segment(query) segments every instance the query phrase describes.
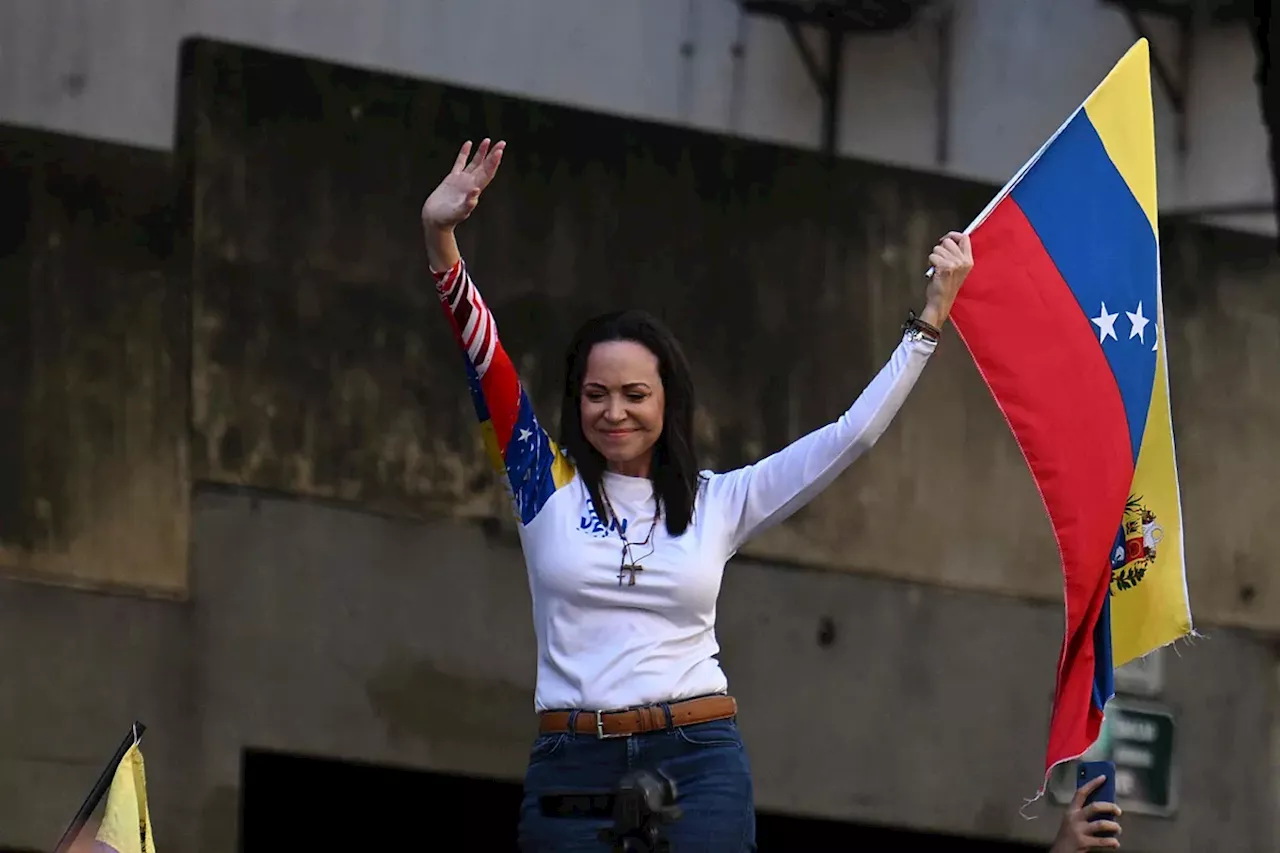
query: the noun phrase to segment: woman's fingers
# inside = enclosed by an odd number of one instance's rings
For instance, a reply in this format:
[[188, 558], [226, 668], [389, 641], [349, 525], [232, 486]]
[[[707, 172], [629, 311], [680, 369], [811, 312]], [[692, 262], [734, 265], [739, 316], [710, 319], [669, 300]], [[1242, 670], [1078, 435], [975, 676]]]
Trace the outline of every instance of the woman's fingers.
[[472, 143], [469, 140], [463, 143], [455, 160], [452, 171], [453, 173], [461, 172], [465, 168]]
[[491, 143], [490, 139], [486, 137], [480, 143], [470, 163], [466, 170], [470, 172], [475, 172], [483, 166], [489, 151]]
[[506, 144], [505, 141], [499, 141], [490, 150], [486, 159], [484, 170], [485, 174], [484, 183], [486, 184], [493, 179], [501, 163]]

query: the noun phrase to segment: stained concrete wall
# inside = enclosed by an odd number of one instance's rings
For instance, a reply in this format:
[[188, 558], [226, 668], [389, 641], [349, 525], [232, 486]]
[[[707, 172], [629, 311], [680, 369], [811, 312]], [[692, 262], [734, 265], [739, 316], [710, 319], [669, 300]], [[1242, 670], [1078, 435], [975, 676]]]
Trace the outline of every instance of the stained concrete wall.
[[[204, 43], [187, 55], [179, 151], [174, 161], [172, 268], [162, 292], [190, 295], [188, 370], [171, 394], [189, 408], [176, 459], [191, 453], [182, 493], [203, 489], [190, 507], [155, 514], [190, 523], [190, 600], [166, 603], [10, 582], [0, 584], [0, 648], [24, 650], [0, 687], [0, 843], [47, 847], [76, 806], [122, 729], [137, 716], [150, 723], [148, 758], [166, 850], [234, 850], [240, 749], [257, 746], [516, 778], [531, 731], [532, 643], [527, 592], [499, 491], [488, 483], [453, 347], [423, 274], [416, 209], [465, 134], [503, 133], [513, 145], [501, 176], [462, 242], [540, 409], [551, 409], [559, 344], [581, 316], [623, 301], [662, 311], [689, 343], [704, 396], [699, 416], [709, 463], [722, 468], [759, 456], [840, 411], [889, 352], [904, 310], [919, 301], [921, 258], [936, 235], [983, 204], [993, 188], [810, 158], [791, 152]], [[743, 711], [763, 807], [978, 835], [1045, 840], [1052, 821], [1022, 822], [1016, 810], [1037, 781], [1062, 620], [1052, 539], [1023, 462], [962, 349], [945, 346], [883, 442], [820, 501], [730, 567], [722, 607], [722, 656]], [[1182, 811], [1176, 821], [1129, 819], [1126, 845], [1138, 850], [1267, 850], [1276, 848], [1269, 741], [1277, 716], [1270, 642], [1231, 625], [1274, 630], [1279, 606], [1266, 555], [1273, 546], [1270, 440], [1280, 419], [1270, 391], [1278, 364], [1276, 267], [1265, 242], [1176, 226], [1164, 227], [1166, 309], [1195, 605], [1210, 638], [1170, 659], [1168, 699], [1178, 713]], [[85, 238], [80, 264], [105, 270], [119, 234], [104, 245]], [[75, 316], [71, 306], [27, 287], [57, 316]], [[29, 256], [46, 232], [30, 227], [17, 242]], [[115, 582], [152, 588], [121, 561]], [[55, 417], [12, 390], [6, 405]], [[815, 641], [823, 616], [837, 626], [832, 646]], [[795, 701], [811, 712], [800, 729], [785, 723]], [[116, 361], [107, 372], [124, 388], [131, 374]], [[34, 344], [4, 344], [31, 365]], [[149, 195], [117, 177], [113, 193]], [[120, 542], [146, 527], [116, 522]], [[64, 380], [74, 402], [98, 399]], [[28, 414], [24, 435], [39, 434], [43, 420]], [[110, 297], [120, 317], [131, 290]], [[105, 514], [114, 494], [94, 492]]]
[[[236, 849], [241, 750], [253, 747], [519, 780], [532, 731], [533, 641], [528, 595], [517, 545], [479, 522], [407, 522], [334, 506], [220, 489], [199, 494], [193, 504], [193, 597], [186, 605], [11, 582], [0, 583], [0, 642], [11, 654], [0, 689], [0, 844], [49, 849], [129, 722], [138, 717], [150, 724], [146, 750], [157, 840], [164, 850], [227, 853]], [[861, 576], [794, 569], [737, 558], [726, 571], [719, 630], [724, 665], [739, 701], [761, 808], [986, 837], [1046, 842], [1055, 827], [1052, 813], [1029, 823], [1017, 813], [1038, 777], [1062, 617], [1058, 607]], [[1183, 651], [1170, 668], [1165, 700], [1176, 713], [1180, 812], [1175, 820], [1126, 817], [1126, 848], [1138, 851], [1248, 853], [1276, 848], [1267, 742], [1275, 718], [1270, 647], [1226, 629]], [[829, 645], [818, 639], [822, 619], [835, 625]]]
[[201, 718], [197, 674], [200, 659], [193, 641], [191, 607], [185, 604], [5, 579], [0, 580], [0, 649], [4, 649], [4, 667], [0, 682], [0, 847], [51, 851], [135, 719], [147, 725], [144, 750], [159, 849], [178, 852], [198, 850], [199, 813], [205, 786], [196, 764]]
[[[535, 648], [525, 576], [516, 544], [479, 524], [378, 519], [336, 508], [220, 492], [196, 500], [194, 564], [200, 704], [203, 712], [201, 809], [210, 828], [234, 825], [241, 747], [251, 746], [520, 780], [534, 729], [532, 698]], [[1017, 813], [1039, 779], [1061, 624], [1060, 607], [853, 575], [801, 570], [737, 558], [727, 569], [720, 607], [721, 659], [737, 698], [761, 808], [953, 833], [1047, 843], [1056, 827], [1053, 811], [1030, 823]], [[1177, 715], [1181, 810], [1176, 820], [1126, 817], [1125, 848], [1152, 853], [1275, 850], [1268, 755], [1273, 657], [1268, 647], [1234, 631], [1213, 631], [1213, 638], [1184, 649], [1170, 668], [1166, 700]], [[823, 618], [834, 623], [834, 640], [825, 647], [818, 639]]]
[[0, 572], [99, 586], [119, 583], [165, 596], [185, 595], [189, 482], [186, 468], [190, 334], [187, 276], [175, 245], [175, 181], [170, 157], [140, 149], [6, 128], [0, 146], [0, 278]]

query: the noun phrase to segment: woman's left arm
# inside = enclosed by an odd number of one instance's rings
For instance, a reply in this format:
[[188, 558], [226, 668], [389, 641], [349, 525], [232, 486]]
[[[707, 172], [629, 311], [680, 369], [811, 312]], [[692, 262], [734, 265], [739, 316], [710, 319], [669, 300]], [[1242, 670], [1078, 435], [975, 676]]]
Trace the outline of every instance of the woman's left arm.
[[926, 295], [926, 304], [917, 321], [909, 326], [888, 361], [841, 418], [805, 436], [755, 464], [714, 477], [710, 485], [710, 505], [727, 525], [732, 553], [756, 533], [785, 519], [811, 500], [879, 439], [900, 409], [936, 347], [938, 338], [961, 284], [974, 264], [968, 235], [951, 232], [935, 248], [928, 258], [935, 268]]

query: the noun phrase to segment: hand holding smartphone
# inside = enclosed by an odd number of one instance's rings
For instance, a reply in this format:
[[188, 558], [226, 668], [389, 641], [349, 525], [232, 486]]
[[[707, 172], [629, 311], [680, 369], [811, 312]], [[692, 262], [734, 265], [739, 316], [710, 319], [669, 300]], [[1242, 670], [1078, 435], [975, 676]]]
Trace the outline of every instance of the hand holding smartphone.
[[[1110, 761], [1081, 761], [1077, 773], [1077, 789], [1081, 788], [1099, 776], [1105, 777], [1103, 782], [1088, 794], [1084, 802], [1086, 808], [1093, 803], [1115, 803], [1115, 764]], [[1099, 829], [1094, 831], [1095, 837], [1106, 838], [1115, 837], [1116, 833], [1112, 831]]]

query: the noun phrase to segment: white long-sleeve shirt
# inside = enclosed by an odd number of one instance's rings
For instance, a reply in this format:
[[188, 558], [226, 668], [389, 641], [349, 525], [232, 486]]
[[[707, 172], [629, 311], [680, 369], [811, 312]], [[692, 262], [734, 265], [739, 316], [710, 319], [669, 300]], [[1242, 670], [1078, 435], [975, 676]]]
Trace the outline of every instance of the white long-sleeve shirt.
[[[750, 537], [796, 512], [877, 441], [902, 405], [937, 344], [905, 336], [876, 377], [841, 417], [755, 464], [724, 473], [702, 472], [691, 525], [680, 537], [671, 537], [660, 520], [647, 544], [641, 546], [654, 522], [655, 504], [650, 480], [606, 472], [602, 486], [620, 520], [606, 525], [597, 514], [585, 486], [567, 457], [539, 424], [511, 362], [499, 341], [494, 320], [460, 260], [451, 270], [435, 273], [437, 289], [465, 358], [473, 398], [492, 462], [505, 479], [518, 518], [532, 599], [538, 655], [535, 709], [616, 709], [725, 691], [728, 683], [717, 659], [716, 606], [725, 564]], [[629, 573], [621, 573], [623, 546], [619, 526], [631, 542], [630, 556], [643, 567], [632, 586]]]

